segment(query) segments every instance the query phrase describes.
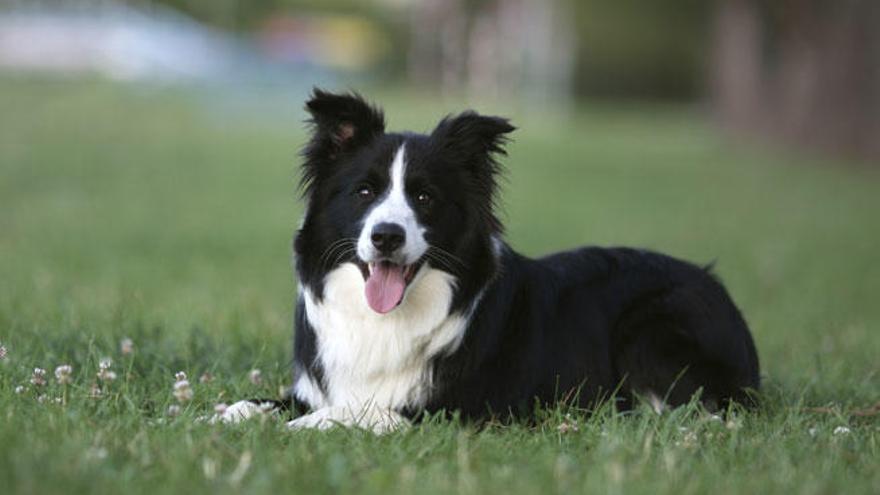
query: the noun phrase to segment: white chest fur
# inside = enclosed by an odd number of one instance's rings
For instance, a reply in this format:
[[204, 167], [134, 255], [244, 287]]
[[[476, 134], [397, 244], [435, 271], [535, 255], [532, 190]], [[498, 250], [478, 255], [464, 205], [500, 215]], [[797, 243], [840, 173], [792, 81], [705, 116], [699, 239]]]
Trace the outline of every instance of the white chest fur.
[[447, 273], [424, 265], [411, 284], [400, 306], [384, 315], [369, 309], [364, 294], [364, 282], [361, 272], [354, 264], [346, 263], [329, 273], [325, 280], [323, 299], [318, 303], [308, 287], [303, 287], [306, 315], [316, 334], [318, 357], [324, 373], [325, 393], [306, 376], [301, 376], [294, 386], [295, 394], [314, 408], [331, 407], [361, 408], [368, 406], [396, 409], [406, 406], [421, 407], [427, 398], [432, 382], [430, 359], [442, 352], [450, 352], [458, 346], [466, 328], [467, 317], [449, 313], [453, 292], [454, 278]]

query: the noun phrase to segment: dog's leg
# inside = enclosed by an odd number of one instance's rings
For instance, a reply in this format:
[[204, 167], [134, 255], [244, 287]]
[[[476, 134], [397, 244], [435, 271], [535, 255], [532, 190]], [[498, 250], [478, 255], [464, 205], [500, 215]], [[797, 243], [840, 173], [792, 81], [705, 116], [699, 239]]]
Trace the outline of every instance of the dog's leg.
[[360, 410], [344, 407], [328, 407], [320, 409], [291, 421], [286, 425], [291, 429], [317, 429], [322, 430], [331, 428], [335, 426], [364, 428], [378, 434], [385, 434], [399, 429], [409, 425], [409, 421], [398, 413], [392, 410], [372, 406], [368, 406]]

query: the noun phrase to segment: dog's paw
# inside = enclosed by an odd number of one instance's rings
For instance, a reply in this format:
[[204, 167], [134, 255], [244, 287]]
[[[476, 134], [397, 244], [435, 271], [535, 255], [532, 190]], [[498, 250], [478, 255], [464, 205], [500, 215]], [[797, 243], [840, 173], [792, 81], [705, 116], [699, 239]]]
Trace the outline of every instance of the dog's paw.
[[325, 430], [335, 426], [346, 426], [338, 419], [333, 419], [331, 414], [327, 414], [327, 410], [320, 410], [313, 413], [302, 416], [287, 423], [287, 427], [292, 430], [314, 429]]
[[270, 402], [259, 403], [254, 401], [242, 400], [235, 403], [229, 406], [221, 413], [216, 414], [207, 421], [212, 424], [233, 424], [242, 422], [257, 417], [263, 417], [264, 415], [273, 413], [277, 411], [274, 404]]
[[384, 434], [404, 428], [409, 425], [407, 419], [393, 411], [376, 408], [369, 408], [354, 413], [350, 408], [330, 407], [317, 410], [287, 423], [287, 427], [292, 430], [312, 429], [323, 430], [335, 427], [353, 427], [371, 431], [376, 434]]

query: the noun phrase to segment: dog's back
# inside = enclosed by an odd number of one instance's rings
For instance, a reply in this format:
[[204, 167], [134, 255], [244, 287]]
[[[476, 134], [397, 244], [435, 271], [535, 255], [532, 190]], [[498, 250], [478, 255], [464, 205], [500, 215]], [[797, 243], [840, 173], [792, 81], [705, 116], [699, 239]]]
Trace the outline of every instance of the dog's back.
[[430, 409], [460, 410], [469, 416], [481, 417], [489, 411], [529, 413], [536, 402], [547, 405], [563, 400], [584, 407], [616, 394], [618, 407], [628, 408], [637, 394], [673, 407], [688, 401], [697, 390], [702, 389], [701, 401], [714, 409], [732, 400], [748, 403], [747, 390], [759, 388], [757, 356], [747, 326], [724, 289], [706, 269], [656, 253], [630, 249], [583, 248], [532, 261], [507, 249], [499, 276], [486, 292], [458, 353], [437, 361], [438, 382], [445, 386], [429, 404]]

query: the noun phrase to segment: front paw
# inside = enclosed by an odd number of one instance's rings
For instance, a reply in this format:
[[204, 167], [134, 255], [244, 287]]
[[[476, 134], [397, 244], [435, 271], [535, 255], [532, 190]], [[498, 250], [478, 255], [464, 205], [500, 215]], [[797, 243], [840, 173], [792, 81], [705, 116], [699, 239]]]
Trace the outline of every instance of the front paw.
[[227, 407], [223, 411], [212, 416], [208, 421], [211, 424], [235, 424], [257, 417], [264, 417], [268, 414], [273, 414], [278, 411], [274, 403], [270, 402], [259, 403], [254, 401], [242, 400], [235, 403]]
[[287, 427], [293, 430], [311, 429], [324, 430], [335, 427], [354, 427], [370, 431], [376, 434], [383, 434], [398, 430], [410, 424], [402, 415], [390, 410], [373, 408], [355, 412], [348, 408], [331, 407], [317, 410], [287, 423]]
[[314, 429], [321, 430], [325, 430], [335, 426], [346, 426], [339, 421], [330, 418], [330, 415], [323, 413], [320, 410], [313, 413], [302, 416], [287, 423], [287, 427], [292, 430]]

